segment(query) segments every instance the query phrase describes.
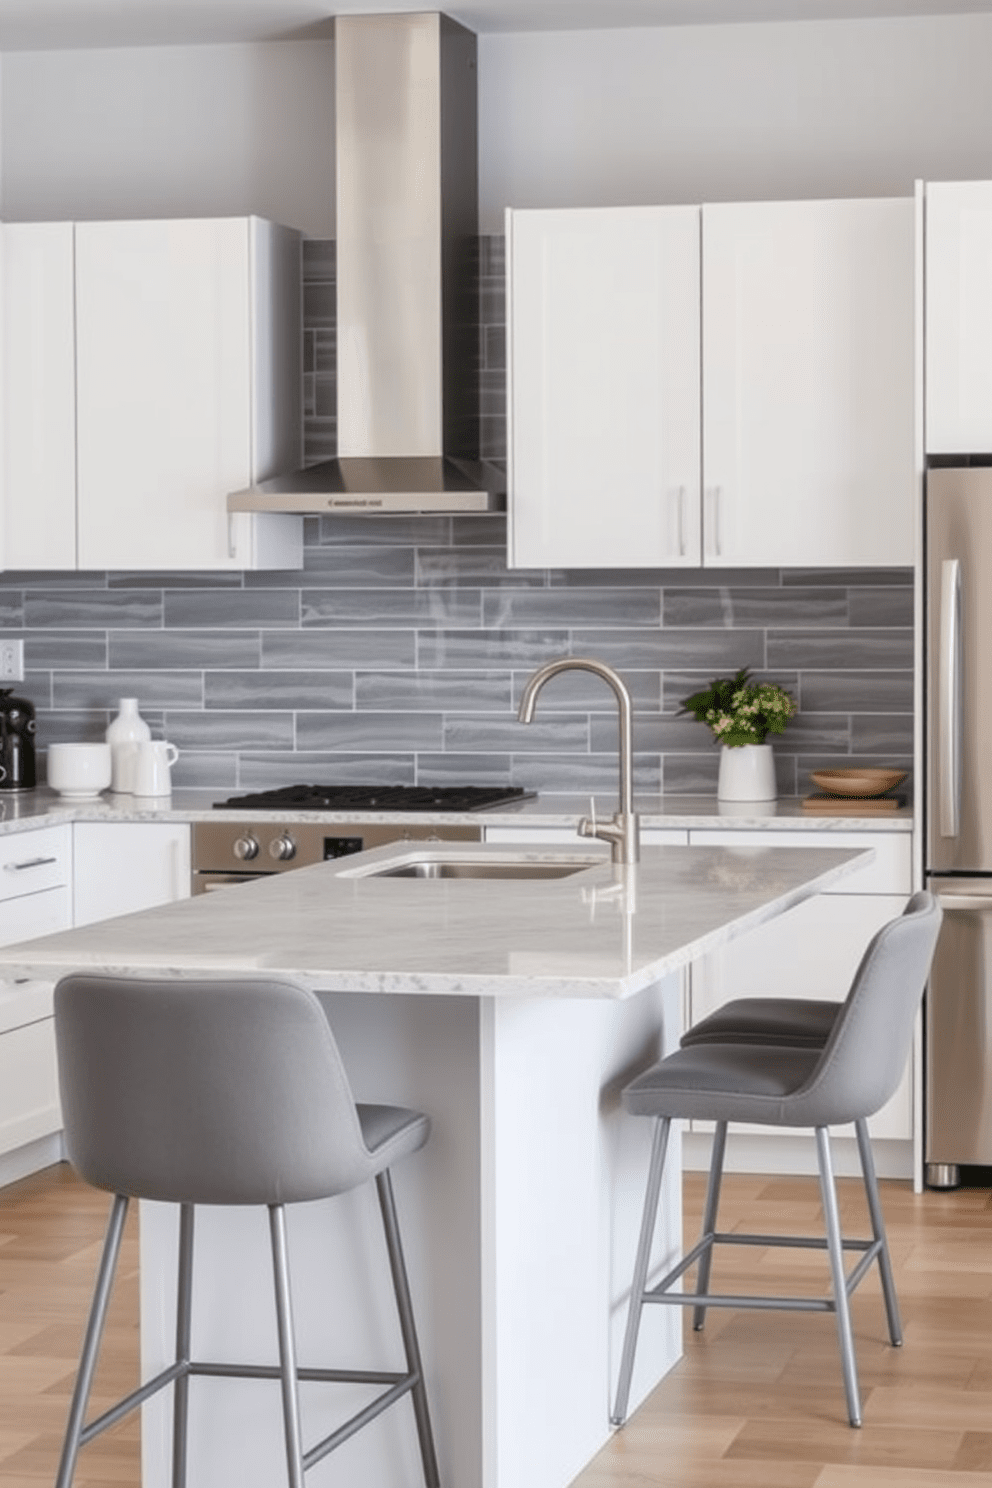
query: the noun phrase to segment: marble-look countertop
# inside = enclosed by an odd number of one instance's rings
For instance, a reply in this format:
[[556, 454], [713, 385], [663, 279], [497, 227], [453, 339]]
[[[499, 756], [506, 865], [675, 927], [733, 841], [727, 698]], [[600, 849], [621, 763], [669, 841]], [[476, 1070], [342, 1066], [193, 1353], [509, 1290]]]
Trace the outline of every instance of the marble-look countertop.
[[[73, 969], [167, 977], [286, 976], [320, 991], [447, 995], [624, 998], [834, 883], [871, 858], [874, 852], [825, 847], [648, 847], [635, 869], [616, 868], [596, 846], [539, 850], [479, 845], [426, 847], [398, 844], [1, 949], [0, 962], [6, 976], [50, 979]], [[564, 858], [587, 865], [571, 876], [553, 879], [410, 879], [367, 876], [367, 869], [431, 854], [463, 860], [539, 862]]]
[[[411, 823], [411, 813], [354, 811], [348, 812], [250, 812], [237, 808], [218, 808], [213, 804], [232, 793], [185, 789], [159, 801], [105, 793], [91, 801], [66, 801], [44, 786], [31, 792], [0, 794], [0, 834], [65, 822], [170, 822], [272, 820], [276, 814], [284, 822], [364, 823]], [[859, 830], [910, 832], [914, 818], [908, 806], [884, 815], [859, 813], [855, 803], [845, 816], [825, 816], [805, 811], [797, 797], [765, 803], [719, 803], [714, 796], [638, 795], [634, 801], [643, 829], [662, 828], [701, 829], [722, 827], [839, 832]], [[415, 813], [415, 819], [422, 824], [560, 828], [575, 826], [580, 817], [589, 814], [589, 796], [542, 793], [535, 798], [479, 812]], [[612, 815], [618, 805], [615, 797], [600, 795], [595, 798], [596, 816], [602, 820]]]

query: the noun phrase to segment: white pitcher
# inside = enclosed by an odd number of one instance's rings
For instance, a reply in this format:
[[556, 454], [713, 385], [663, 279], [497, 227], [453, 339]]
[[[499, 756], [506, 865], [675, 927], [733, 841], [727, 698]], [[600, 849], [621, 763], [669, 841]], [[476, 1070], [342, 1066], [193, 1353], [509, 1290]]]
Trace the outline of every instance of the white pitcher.
[[138, 743], [135, 748], [133, 775], [133, 795], [140, 797], [168, 797], [171, 793], [171, 767], [178, 758], [179, 751], [174, 745], [166, 741], [155, 740]]

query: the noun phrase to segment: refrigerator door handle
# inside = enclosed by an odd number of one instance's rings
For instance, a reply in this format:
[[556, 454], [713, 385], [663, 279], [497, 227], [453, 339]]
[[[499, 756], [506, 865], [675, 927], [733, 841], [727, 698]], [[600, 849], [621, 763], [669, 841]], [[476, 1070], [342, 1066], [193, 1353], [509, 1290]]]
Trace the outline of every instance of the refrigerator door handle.
[[992, 895], [975, 895], [938, 892], [937, 896], [943, 909], [949, 911], [992, 912]]
[[942, 837], [956, 837], [959, 832], [960, 783], [960, 718], [961, 696], [960, 645], [961, 578], [959, 559], [944, 559], [941, 566], [940, 625], [940, 681], [938, 715], [940, 772], [938, 792], [940, 831]]

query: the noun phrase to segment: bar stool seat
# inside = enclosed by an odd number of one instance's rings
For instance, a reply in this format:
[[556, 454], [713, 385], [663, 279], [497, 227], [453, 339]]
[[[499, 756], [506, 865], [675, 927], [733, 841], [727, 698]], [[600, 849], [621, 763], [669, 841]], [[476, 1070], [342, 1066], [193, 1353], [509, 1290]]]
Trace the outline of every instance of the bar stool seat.
[[[942, 917], [939, 903], [931, 893], [913, 894], [903, 915], [882, 927], [868, 944], [845, 1002], [833, 1014], [825, 1043], [815, 1044], [816, 1029], [802, 1015], [796, 1022], [808, 1043], [786, 1042], [788, 1017], [778, 1019], [763, 999], [739, 999], [735, 1007], [746, 1015], [735, 1026], [729, 1005], [696, 1029], [704, 1033], [641, 1073], [622, 1093], [624, 1109], [655, 1122], [646, 1194], [612, 1421], [620, 1426], [626, 1417], [638, 1331], [645, 1304], [693, 1306], [695, 1328], [702, 1328], [708, 1306], [835, 1312], [850, 1425], [861, 1425], [861, 1411], [849, 1307], [850, 1295], [877, 1260], [892, 1344], [902, 1343], [901, 1326], [866, 1120], [889, 1099], [903, 1072]], [[776, 1127], [809, 1127], [815, 1131], [826, 1238], [718, 1233], [716, 1224], [728, 1124], [733, 1120]], [[671, 1122], [675, 1119], [707, 1119], [716, 1123], [701, 1240], [659, 1281], [648, 1287], [648, 1268]], [[708, 1291], [713, 1252], [716, 1244], [806, 1246], [828, 1250], [833, 1294], [827, 1299], [712, 1294]], [[872, 1226], [872, 1240], [842, 1239], [832, 1166], [828, 1126], [854, 1122]], [[694, 1265], [698, 1265], [694, 1293], [672, 1292], [671, 1287]], [[849, 1275], [845, 1274], [843, 1250], [863, 1252]], [[754, 1042], [761, 1027], [780, 1041]], [[815, 1005], [792, 1001], [801, 1014]], [[707, 1038], [722, 1026], [723, 1042]]]
[[[55, 1488], [71, 1488], [79, 1449], [167, 1385], [173, 1387], [172, 1488], [186, 1483], [188, 1392], [193, 1375], [280, 1380], [288, 1484], [303, 1488], [305, 1472], [396, 1402], [411, 1397], [426, 1488], [439, 1488], [440, 1479], [389, 1169], [394, 1162], [425, 1145], [430, 1122], [424, 1113], [391, 1105], [355, 1104], [328, 1020], [311, 991], [286, 981], [179, 981], [76, 975], [64, 978], [55, 988], [55, 1027], [66, 1146], [71, 1163], [86, 1181], [114, 1195]], [[405, 1356], [404, 1369], [362, 1370], [302, 1368], [297, 1365], [290, 1293], [285, 1205], [337, 1196], [369, 1181], [375, 1181]], [[180, 1205], [176, 1361], [89, 1424], [84, 1423], [127, 1211], [133, 1197]], [[279, 1365], [247, 1365], [194, 1359], [191, 1354], [194, 1213], [196, 1204], [268, 1207], [278, 1338]], [[356, 1382], [384, 1387], [373, 1401], [303, 1453], [298, 1383], [300, 1379], [328, 1383]]]

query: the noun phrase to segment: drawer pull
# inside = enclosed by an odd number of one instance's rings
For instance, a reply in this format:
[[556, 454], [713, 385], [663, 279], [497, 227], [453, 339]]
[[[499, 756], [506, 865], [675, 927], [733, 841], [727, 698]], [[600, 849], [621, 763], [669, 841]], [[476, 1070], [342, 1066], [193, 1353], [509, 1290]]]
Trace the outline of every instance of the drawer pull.
[[52, 856], [50, 857], [38, 857], [33, 859], [20, 862], [11, 862], [4, 864], [5, 871], [18, 872], [33, 868], [57, 863], [57, 857]]

